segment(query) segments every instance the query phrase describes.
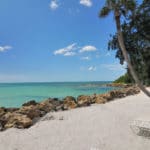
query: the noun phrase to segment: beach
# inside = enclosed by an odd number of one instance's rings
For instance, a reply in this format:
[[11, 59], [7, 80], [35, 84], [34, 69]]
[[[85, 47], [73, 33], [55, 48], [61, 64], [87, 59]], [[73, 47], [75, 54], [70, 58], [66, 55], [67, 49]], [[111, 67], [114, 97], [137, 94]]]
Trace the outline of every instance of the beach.
[[150, 31], [150, 0], [145, 0], [141, 1], [137, 0], [103, 0], [99, 1], [93, 0], [73, 0], [69, 1], [53, 0], [44, 1], [40, 0], [0, 0], [0, 16], [1, 20], [0, 29], [0, 129], [0, 150], [150, 150], [150, 46]]
[[92, 106], [73, 109], [68, 111], [52, 112], [49, 113], [29, 129], [18, 129], [12, 128], [0, 133], [0, 149], [3, 150], [149, 150], [150, 144], [149, 139], [137, 135], [130, 129], [131, 122], [137, 118], [147, 117], [150, 113], [150, 100], [142, 93], [132, 96], [130, 96], [120, 99], [104, 104], [93, 104]]

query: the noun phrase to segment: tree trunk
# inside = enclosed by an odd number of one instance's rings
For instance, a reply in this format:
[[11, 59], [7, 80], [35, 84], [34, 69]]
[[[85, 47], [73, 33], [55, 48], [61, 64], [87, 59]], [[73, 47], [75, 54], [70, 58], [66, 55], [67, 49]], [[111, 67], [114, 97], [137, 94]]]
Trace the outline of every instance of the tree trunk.
[[132, 65], [126, 49], [125, 47], [123, 35], [121, 29], [120, 19], [120, 15], [116, 15], [119, 13], [115, 12], [115, 17], [116, 25], [117, 29], [118, 37], [119, 44], [123, 54], [124, 58], [127, 63], [129, 70], [133, 78], [140, 89], [149, 97], [150, 97], [150, 93], [144, 86], [140, 81], [138, 78], [138, 77]]

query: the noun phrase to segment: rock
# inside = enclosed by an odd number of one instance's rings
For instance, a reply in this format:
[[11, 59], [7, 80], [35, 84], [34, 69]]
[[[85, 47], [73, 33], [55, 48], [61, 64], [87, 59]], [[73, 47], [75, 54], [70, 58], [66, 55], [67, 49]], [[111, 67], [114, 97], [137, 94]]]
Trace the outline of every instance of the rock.
[[75, 98], [71, 96], [66, 96], [68, 97], [64, 98], [63, 103], [63, 109], [66, 110], [72, 109], [77, 107], [77, 104]]
[[107, 93], [99, 95], [101, 96], [99, 97], [101, 97], [107, 101], [108, 102], [116, 98], [119, 98], [124, 97], [124, 93], [123, 93], [118, 90], [114, 90]]
[[90, 96], [91, 100], [91, 104], [94, 104], [95, 103], [97, 96], [95, 92], [94, 94]]
[[49, 100], [44, 100], [46, 101], [43, 101], [38, 104], [38, 108], [39, 110], [44, 112], [47, 113], [54, 110], [54, 108], [53, 104], [51, 104]]
[[141, 91], [140, 90], [138, 87], [128, 87], [130, 88], [125, 88], [124, 90], [127, 96], [137, 94]]
[[63, 104], [60, 105], [55, 107], [55, 111], [60, 111], [64, 110], [63, 105]]
[[122, 90], [114, 90], [109, 92], [112, 98], [113, 99], [118, 98], [122, 98], [126, 96], [126, 93]]
[[0, 110], [0, 117], [1, 117], [8, 112], [14, 112], [20, 109], [18, 108], [7, 108], [1, 107]]
[[34, 100], [30, 100], [32, 101], [29, 101], [23, 104], [22, 106], [26, 106], [35, 105], [39, 104]]
[[102, 99], [103, 98], [107, 100], [105, 101], [109, 101], [113, 100], [113, 98], [112, 93], [108, 92], [109, 93], [101, 94]]
[[118, 90], [114, 90], [104, 94], [101, 94], [101, 98], [102, 97], [108, 101], [109, 101], [113, 100], [117, 98], [121, 98], [131, 95], [137, 94], [141, 91], [136, 87], [126, 87], [128, 88], [123, 88]]
[[100, 95], [96, 95], [95, 102], [95, 103], [99, 104], [103, 104], [107, 102], [107, 100]]
[[0, 108], [0, 131], [2, 131], [4, 127], [4, 124], [2, 120], [2, 117], [6, 114], [5, 109], [6, 108]]
[[114, 87], [118, 87], [127, 88], [132, 86], [132, 84], [119, 83], [109, 83], [111, 84], [106, 84], [106, 86]]
[[57, 106], [63, 103], [62, 101], [57, 98], [50, 98], [48, 99], [50, 103], [56, 106]]
[[5, 111], [8, 112], [14, 112], [19, 110], [19, 108], [5, 108]]
[[5, 108], [1, 107], [0, 110], [0, 118], [6, 113], [5, 110]]
[[24, 115], [17, 113], [11, 113], [9, 112], [7, 113], [0, 119], [1, 125], [3, 128], [4, 129], [15, 127], [16, 128], [27, 128], [31, 126], [32, 124], [32, 120], [25, 115]]
[[103, 95], [101, 94], [100, 94], [96, 95], [98, 94], [94, 94], [90, 96], [91, 98], [91, 104], [97, 103], [98, 104], [103, 104], [107, 102], [107, 100], [101, 96]]
[[38, 107], [38, 106], [31, 105], [29, 106], [24, 106], [19, 109], [19, 111], [16, 111], [19, 113], [25, 115], [31, 119], [38, 118], [36, 117], [41, 117], [42, 116], [41, 112]]
[[0, 131], [4, 130], [3, 129], [3, 127], [1, 123], [0, 124]]
[[77, 101], [77, 103], [79, 107], [88, 106], [92, 103], [92, 100], [90, 96], [83, 95], [79, 95], [81, 96], [78, 96]]
[[51, 105], [52, 103], [52, 109], [56, 111], [62, 110], [63, 108], [63, 101], [60, 100], [56, 98], [49, 98], [48, 100]]
[[4, 116], [7, 121], [5, 125], [4, 126], [5, 129], [14, 127], [17, 128], [27, 128], [31, 126], [32, 124], [32, 120], [25, 115], [20, 114], [16, 113], [7, 113], [6, 116]]

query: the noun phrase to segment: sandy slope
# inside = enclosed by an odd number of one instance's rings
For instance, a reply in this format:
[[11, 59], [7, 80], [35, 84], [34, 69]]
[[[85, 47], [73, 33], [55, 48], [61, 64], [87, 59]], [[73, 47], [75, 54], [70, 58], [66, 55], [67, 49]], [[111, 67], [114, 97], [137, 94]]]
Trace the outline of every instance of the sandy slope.
[[74, 109], [74, 110], [62, 112], [52, 113], [47, 114], [46, 119], [47, 119], [52, 115], [54, 116], [54, 120], [49, 120], [41, 121], [29, 129], [25, 130], [11, 129], [0, 133], [0, 150], [150, 150], [150, 140], [139, 136], [135, 135], [130, 128], [130, 122], [135, 119], [141, 117], [149, 116], [150, 112], [150, 99], [142, 93], [134, 96], [127, 97], [123, 99], [114, 101], [106, 104], [98, 105], [94, 105], [90, 107]]

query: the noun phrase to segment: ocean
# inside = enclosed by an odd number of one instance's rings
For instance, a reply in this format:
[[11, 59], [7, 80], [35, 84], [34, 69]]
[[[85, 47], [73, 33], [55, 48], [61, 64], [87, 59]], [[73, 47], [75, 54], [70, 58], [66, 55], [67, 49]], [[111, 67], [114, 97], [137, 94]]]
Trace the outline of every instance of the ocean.
[[19, 107], [24, 103], [30, 100], [34, 100], [38, 101], [38, 102], [50, 97], [52, 98], [56, 97], [61, 99], [67, 96], [72, 96], [76, 97], [83, 94], [86, 95], [90, 95], [96, 93], [98, 94], [105, 93], [113, 89], [113, 87], [107, 87], [103, 85], [112, 82], [102, 82], [98, 81], [100, 82], [60, 82], [40, 83], [0, 83], [0, 107]]

